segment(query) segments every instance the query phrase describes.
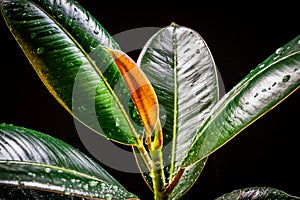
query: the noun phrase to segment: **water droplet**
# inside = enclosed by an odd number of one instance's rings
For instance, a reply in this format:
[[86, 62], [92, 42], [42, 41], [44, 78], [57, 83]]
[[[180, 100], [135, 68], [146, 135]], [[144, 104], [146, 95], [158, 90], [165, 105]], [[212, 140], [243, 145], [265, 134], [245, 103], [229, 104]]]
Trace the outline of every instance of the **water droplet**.
[[112, 195], [110, 194], [106, 194], [105, 197], [106, 200], [112, 200]]
[[57, 17], [59, 18], [57, 19], [62, 19], [63, 17], [62, 13], [61, 15], [60, 13]]
[[98, 35], [99, 33], [99, 31], [95, 29], [93, 32], [94, 32], [94, 34]]
[[97, 186], [99, 182], [94, 180], [90, 180], [92, 181], [89, 181], [89, 185], [92, 187]]
[[283, 52], [284, 48], [282, 47], [278, 48], [275, 52], [277, 54], [281, 54]]
[[258, 68], [262, 69], [263, 67], [264, 69], [265, 64], [262, 63], [258, 65]]
[[73, 23], [73, 20], [71, 18], [68, 22], [68, 24], [70, 27]]
[[112, 189], [115, 191], [118, 190], [118, 186], [114, 185], [113, 185]]
[[24, 186], [26, 184], [22, 181], [20, 181], [18, 182], [19, 186]]
[[290, 78], [290, 75], [287, 75], [283, 77], [282, 82], [288, 82]]
[[87, 23], [90, 19], [89, 15], [87, 13], [85, 21], [86, 19]]
[[120, 126], [120, 120], [117, 116], [115, 119], [115, 126], [118, 127]]
[[85, 184], [83, 187], [83, 188], [86, 192], [89, 188], [88, 184]]
[[39, 54], [39, 55], [43, 53], [45, 49], [43, 47], [39, 47], [37, 50], [37, 54]]
[[90, 48], [90, 51], [94, 51], [96, 48], [97, 47], [90, 46], [89, 50]]
[[71, 194], [70, 189], [68, 187], [64, 192], [64, 194], [68, 195]]
[[161, 166], [161, 162], [158, 161], [154, 163], [154, 167], [157, 169]]
[[32, 177], [36, 177], [36, 174], [29, 172], [28, 171], [28, 175]]
[[46, 173], [50, 173], [51, 171], [51, 169], [47, 167], [47, 168], [44, 169]]

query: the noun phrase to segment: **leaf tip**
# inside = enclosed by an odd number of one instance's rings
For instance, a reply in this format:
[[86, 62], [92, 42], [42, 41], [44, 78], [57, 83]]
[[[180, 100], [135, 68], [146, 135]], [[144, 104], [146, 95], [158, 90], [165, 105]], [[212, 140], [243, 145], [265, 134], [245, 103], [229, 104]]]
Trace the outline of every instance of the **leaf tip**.
[[171, 28], [172, 27], [176, 28], [180, 26], [176, 23], [174, 22], [172, 22], [171, 24]]

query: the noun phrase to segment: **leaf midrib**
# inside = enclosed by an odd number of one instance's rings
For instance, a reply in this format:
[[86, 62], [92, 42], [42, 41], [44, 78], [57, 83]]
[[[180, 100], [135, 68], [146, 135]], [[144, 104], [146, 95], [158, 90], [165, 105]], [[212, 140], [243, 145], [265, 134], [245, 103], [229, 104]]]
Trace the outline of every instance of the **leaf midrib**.
[[106, 182], [108, 184], [112, 184], [97, 178], [97, 177], [86, 174], [83, 173], [78, 171], [66, 168], [61, 167], [48, 164], [46, 164], [35, 162], [22, 161], [14, 160], [0, 160], [0, 164], [19, 164], [31, 166], [35, 166], [45, 168], [49, 168], [54, 169], [58, 171], [60, 170], [64, 172], [71, 173], [75, 174], [84, 178], [91, 179], [95, 180], [96, 181]]
[[174, 60], [173, 64], [174, 82], [174, 103], [173, 122], [173, 133], [172, 146], [171, 163], [170, 170], [169, 185], [172, 183], [173, 179], [173, 175], [175, 168], [175, 162], [176, 144], [176, 140], [178, 128], [177, 124], [178, 122], [178, 85], [177, 60], [177, 45], [176, 30], [177, 26], [175, 25], [173, 25], [173, 39], [172, 37], [174, 55], [173, 60]]

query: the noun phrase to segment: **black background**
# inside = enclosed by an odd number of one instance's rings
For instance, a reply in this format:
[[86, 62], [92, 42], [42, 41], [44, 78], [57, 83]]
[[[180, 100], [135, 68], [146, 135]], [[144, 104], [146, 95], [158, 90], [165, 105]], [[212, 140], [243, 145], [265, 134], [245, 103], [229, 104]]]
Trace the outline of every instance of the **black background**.
[[[298, 6], [284, 2], [279, 5], [270, 5], [266, 6], [256, 5], [233, 6], [229, 5], [221, 6], [216, 3], [210, 6], [192, 3], [186, 1], [177, 6], [173, 3], [163, 5], [159, 2], [149, 2], [133, 4], [112, 2], [104, 5], [95, 1], [87, 1], [82, 0], [77, 1], [96, 18], [111, 35], [134, 28], [143, 27], [165, 27], [173, 22], [194, 29], [205, 39], [211, 51], [224, 82], [226, 91], [228, 91], [261, 62], [274, 52], [279, 47], [290, 41], [300, 33], [300, 10]], [[227, 192], [240, 188], [252, 186], [267, 186], [277, 188], [291, 194], [300, 196], [299, 182], [300, 178], [299, 149], [299, 92], [297, 91], [276, 107], [249, 127], [219, 150], [211, 155], [205, 168], [198, 180], [188, 193], [184, 195], [183, 199], [213, 199]], [[8, 123], [33, 129], [52, 135], [67, 142], [92, 157], [82, 144], [77, 134], [72, 117], [60, 105], [50, 94], [43, 85], [5, 25], [4, 21], [0, 19], [0, 47], [1, 51], [0, 86], [1, 95], [0, 102], [0, 122]], [[153, 198], [152, 194], [143, 181], [140, 175], [122, 172], [115, 170], [103, 165], [121, 184], [144, 200]], [[135, 60], [137, 55], [133, 53], [132, 56]]]

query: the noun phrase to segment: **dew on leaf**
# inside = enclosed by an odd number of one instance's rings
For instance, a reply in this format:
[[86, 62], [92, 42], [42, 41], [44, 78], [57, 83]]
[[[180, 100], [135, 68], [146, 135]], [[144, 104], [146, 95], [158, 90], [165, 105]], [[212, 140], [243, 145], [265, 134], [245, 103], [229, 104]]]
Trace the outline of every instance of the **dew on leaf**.
[[50, 173], [51, 171], [51, 169], [47, 167], [47, 168], [44, 169], [46, 173]]
[[28, 171], [28, 175], [32, 177], [36, 177], [36, 174], [29, 172]]
[[262, 63], [258, 65], [258, 68], [262, 69], [262, 67], [263, 69], [265, 65], [266, 64]]
[[100, 185], [102, 189], [103, 187], [103, 190], [106, 186], [106, 184], [105, 183], [101, 183]]
[[98, 35], [99, 33], [99, 31], [95, 29], [93, 32], [94, 32], [94, 34]]
[[20, 186], [24, 186], [26, 184], [22, 181], [19, 181], [18, 184]]
[[290, 75], [287, 75], [283, 77], [282, 82], [288, 82], [290, 78]]
[[97, 186], [99, 182], [94, 180], [90, 180], [92, 181], [89, 181], [89, 185], [92, 187]]
[[72, 193], [71, 192], [70, 189], [67, 188], [64, 192], [64, 194], [68, 195]]
[[68, 24], [70, 27], [73, 23], [73, 22], [71, 18], [68, 22]]
[[106, 194], [105, 197], [106, 200], [112, 200], [112, 195], [110, 194]]
[[113, 185], [112, 189], [115, 191], [118, 190], [118, 186], [114, 185]]
[[45, 49], [43, 47], [39, 47], [37, 50], [37, 54], [39, 54], [39, 55], [43, 53]]
[[278, 48], [275, 52], [277, 54], [281, 54], [283, 52], [284, 48], [282, 47]]
[[89, 188], [88, 184], [85, 184], [83, 187], [83, 188], [86, 192]]

